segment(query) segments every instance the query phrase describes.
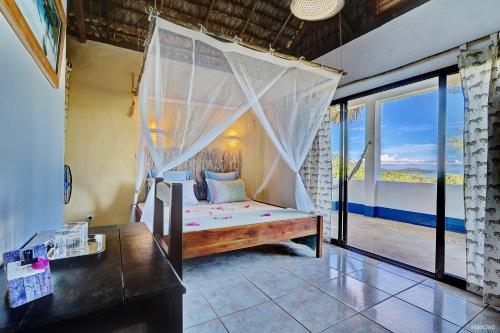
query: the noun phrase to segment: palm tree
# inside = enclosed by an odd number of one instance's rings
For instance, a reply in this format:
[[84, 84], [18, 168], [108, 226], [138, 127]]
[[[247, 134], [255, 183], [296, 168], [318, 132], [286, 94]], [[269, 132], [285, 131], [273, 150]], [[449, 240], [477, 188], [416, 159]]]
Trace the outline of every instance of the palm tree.
[[463, 137], [457, 135], [448, 139], [448, 145], [453, 149], [459, 154], [462, 154], [464, 145]]
[[[363, 105], [358, 105], [354, 106], [348, 107], [348, 116], [349, 122], [352, 122], [356, 120], [360, 117], [361, 113], [361, 108], [365, 106]], [[340, 109], [339, 105], [335, 105], [335, 106], [330, 107], [330, 112], [331, 122], [335, 124], [341, 123], [340, 122]]]

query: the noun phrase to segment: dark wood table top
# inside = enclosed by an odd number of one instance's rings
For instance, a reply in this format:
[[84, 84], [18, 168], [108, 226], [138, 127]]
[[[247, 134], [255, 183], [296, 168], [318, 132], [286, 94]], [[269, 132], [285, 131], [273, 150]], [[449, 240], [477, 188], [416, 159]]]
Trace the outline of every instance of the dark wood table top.
[[[106, 233], [106, 250], [99, 254], [53, 261], [50, 264], [54, 288], [54, 294], [39, 299], [15, 309], [10, 309], [5, 301], [0, 303], [0, 332], [8, 332], [18, 330], [30, 330], [57, 322], [110, 309], [122, 307], [137, 300], [145, 300], [185, 293], [185, 288], [170, 264], [161, 251], [146, 226], [141, 223], [90, 228], [89, 233]], [[51, 236], [47, 233], [40, 233], [29, 244], [41, 243]], [[4, 269], [0, 273], [0, 294], [5, 295]]]

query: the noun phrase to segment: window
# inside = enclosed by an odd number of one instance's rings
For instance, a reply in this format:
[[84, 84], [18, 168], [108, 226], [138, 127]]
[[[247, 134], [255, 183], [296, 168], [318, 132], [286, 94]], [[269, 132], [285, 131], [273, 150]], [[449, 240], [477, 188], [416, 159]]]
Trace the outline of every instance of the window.
[[[466, 233], [464, 219], [463, 166], [464, 98], [457, 66], [450, 67], [417, 76], [336, 100], [349, 119], [342, 127], [332, 126], [332, 145], [335, 158], [334, 166], [342, 162], [349, 172], [357, 162], [367, 141], [372, 143], [367, 150], [365, 164], [360, 167], [357, 175], [348, 181], [342, 173], [339, 178], [337, 169], [335, 183], [341, 183], [342, 189], [333, 207], [338, 207], [338, 218], [336, 240], [339, 244], [353, 247], [429, 272], [438, 280], [447, 280], [462, 284], [466, 269]], [[346, 147], [335, 146], [337, 141], [346, 142]]]
[[380, 101], [381, 124], [380, 129], [380, 164], [379, 179], [383, 181], [421, 183], [437, 183], [437, 136], [438, 126], [437, 122], [438, 110], [438, 100], [437, 79], [430, 79], [400, 88], [393, 89], [393, 95]]
[[362, 156], [365, 146], [365, 132], [366, 110], [366, 106], [362, 104], [363, 105], [348, 105], [349, 122], [348, 129], [348, 175], [351, 176], [353, 180], [365, 180], [365, 163], [364, 158], [361, 162], [361, 165], [356, 172], [352, 174], [356, 165]]
[[463, 141], [464, 119], [464, 98], [461, 86], [461, 82], [459, 74], [455, 74], [447, 76], [447, 108], [446, 112], [447, 116], [446, 123], [446, 153], [445, 157], [446, 161], [446, 184], [463, 184], [463, 176], [464, 172], [463, 161]]
[[446, 194], [445, 211], [446, 209], [445, 231], [445, 272], [460, 277], [465, 278], [466, 274], [466, 244], [464, 216], [464, 190], [463, 185], [464, 179], [463, 150], [464, 110], [464, 98], [461, 86], [460, 74], [452, 74], [447, 76], [446, 107], [446, 143], [445, 152], [446, 174], [446, 184], [445, 188]]
[[[348, 175], [351, 175], [357, 162], [359, 161], [362, 156], [366, 144], [365, 133], [366, 111], [366, 107], [363, 103], [356, 105], [349, 105], [348, 108], [349, 119], [348, 128]], [[340, 107], [337, 105], [332, 108], [331, 140], [332, 144], [333, 170], [333, 178], [337, 180], [339, 176], [340, 158], [340, 144], [339, 137], [340, 133], [339, 118]], [[361, 162], [361, 166], [353, 176], [352, 179], [357, 180], [365, 180], [365, 162], [364, 158]]]

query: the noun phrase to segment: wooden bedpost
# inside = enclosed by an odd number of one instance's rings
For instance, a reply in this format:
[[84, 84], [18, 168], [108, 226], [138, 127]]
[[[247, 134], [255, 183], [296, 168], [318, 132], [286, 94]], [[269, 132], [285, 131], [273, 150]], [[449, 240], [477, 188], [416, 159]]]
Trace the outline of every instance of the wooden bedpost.
[[182, 279], [183, 248], [183, 207], [182, 196], [183, 198], [182, 190], [183, 192], [182, 184], [178, 183], [170, 183], [171, 193], [170, 212], [169, 223], [169, 235], [170, 239], [168, 256], [174, 269], [175, 269], [179, 277]]
[[163, 219], [164, 209], [163, 201], [158, 197], [157, 192], [158, 188], [157, 184], [163, 182], [163, 178], [155, 178], [154, 204], [154, 209], [153, 230], [153, 234], [163, 236], [164, 230], [164, 223]]
[[316, 254], [316, 258], [320, 258], [322, 257], [323, 243], [323, 216], [319, 215], [317, 217], [317, 235]]
[[[162, 178], [155, 178], [155, 188], [153, 232], [154, 236], [158, 241], [162, 249], [180, 278], [182, 279], [183, 241], [183, 218], [182, 214], [183, 210], [182, 201], [182, 184], [178, 183], [172, 183], [164, 182]], [[164, 204], [167, 204], [169, 208], [168, 225], [168, 234], [165, 236], [164, 211]]]
[[163, 178], [155, 178], [155, 188], [154, 197], [155, 199], [154, 204], [153, 227], [153, 235], [159, 235], [163, 236], [163, 201], [159, 198], [158, 197], [158, 183], [161, 183], [163, 180]]

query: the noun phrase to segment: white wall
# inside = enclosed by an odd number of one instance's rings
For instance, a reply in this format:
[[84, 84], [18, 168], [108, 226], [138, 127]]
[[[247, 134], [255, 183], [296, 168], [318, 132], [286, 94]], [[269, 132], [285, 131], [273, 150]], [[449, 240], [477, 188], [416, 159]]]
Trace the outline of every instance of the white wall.
[[[62, 224], [63, 196], [64, 115], [64, 69], [61, 78], [60, 89], [53, 88], [3, 16], [0, 14], [0, 155], [1, 159], [0, 172], [0, 253], [20, 246], [37, 231], [54, 228]], [[66, 68], [63, 60], [62, 69]]]
[[500, 30], [500, 4], [498, 0], [432, 0], [392, 20], [378, 28], [315, 60], [323, 64], [340, 68], [342, 55], [342, 68], [348, 73], [340, 80], [340, 86], [335, 95], [336, 99], [428, 72], [452, 65], [457, 63], [457, 50], [436, 57], [388, 74], [352, 84], [349, 83], [415, 62]]

